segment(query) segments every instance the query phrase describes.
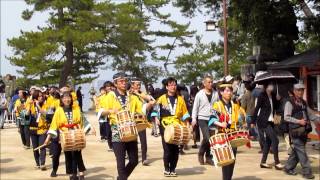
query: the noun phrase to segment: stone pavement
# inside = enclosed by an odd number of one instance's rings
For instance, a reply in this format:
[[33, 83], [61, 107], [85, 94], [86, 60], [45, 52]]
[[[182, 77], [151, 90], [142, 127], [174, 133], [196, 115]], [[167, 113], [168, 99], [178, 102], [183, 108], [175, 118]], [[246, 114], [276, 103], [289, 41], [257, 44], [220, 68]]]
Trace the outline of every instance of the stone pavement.
[[[69, 179], [65, 174], [64, 156], [62, 152], [60, 159], [60, 165], [58, 171], [58, 177], [54, 178], [50, 178], [51, 166], [51, 160], [48, 155], [46, 159], [47, 171], [41, 171], [35, 168], [32, 150], [26, 150], [22, 147], [19, 133], [17, 132], [17, 128], [11, 127], [0, 131], [1, 138], [0, 169], [0, 180], [8, 179], [13, 180], [27, 179], [38, 180], [50, 179], [52, 180]], [[197, 158], [197, 149], [191, 149], [186, 151], [186, 155], [180, 155], [177, 170], [178, 177], [171, 177], [167, 178], [163, 177], [163, 167], [161, 138], [150, 136], [150, 129], [148, 129], [148, 157], [151, 163], [149, 166], [142, 166], [141, 161], [129, 178], [131, 180], [158, 180], [162, 179], [191, 180], [217, 180], [221, 179], [221, 169], [206, 165], [199, 165]], [[115, 159], [113, 152], [107, 152], [107, 146], [106, 142], [100, 142], [98, 123], [93, 114], [88, 114], [89, 120], [94, 126], [97, 132], [97, 136], [91, 135], [87, 136], [87, 146], [83, 151], [83, 158], [87, 169], [86, 176], [86, 180], [113, 180], [117, 175]], [[237, 180], [287, 180], [285, 179], [296, 180], [303, 179], [301, 175], [293, 176], [285, 175], [282, 171], [278, 171], [274, 169], [261, 169], [259, 165], [261, 154], [258, 154], [258, 143], [253, 141], [251, 150], [245, 147], [238, 148], [236, 164], [233, 179]], [[311, 145], [308, 145], [308, 152], [314, 173], [317, 180], [320, 179], [319, 160], [320, 162], [319, 152], [312, 149]], [[285, 144], [281, 140], [280, 149], [280, 160], [284, 163], [288, 156], [285, 151]], [[268, 163], [273, 163], [273, 156], [269, 154]], [[301, 171], [300, 165], [298, 165], [297, 172]], [[139, 161], [141, 155], [139, 150]]]

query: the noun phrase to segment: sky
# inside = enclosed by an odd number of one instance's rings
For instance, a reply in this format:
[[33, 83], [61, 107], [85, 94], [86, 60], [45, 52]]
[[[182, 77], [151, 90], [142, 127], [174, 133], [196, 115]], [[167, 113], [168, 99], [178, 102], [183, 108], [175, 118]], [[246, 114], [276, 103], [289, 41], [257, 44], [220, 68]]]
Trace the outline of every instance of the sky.
[[[28, 21], [23, 20], [21, 17], [22, 11], [30, 7], [22, 0], [0, 0], [1, 11], [1, 22], [0, 41], [1, 39], [0, 74], [3, 76], [9, 73], [18, 76], [20, 75], [16, 72], [19, 68], [10, 64], [6, 57], [11, 56], [13, 53], [12, 49], [7, 44], [7, 39], [17, 37], [21, 34], [21, 30], [25, 31], [29, 31], [33, 30], [36, 31], [38, 26], [42, 27], [46, 25], [46, 21], [49, 15], [48, 12], [35, 13], [32, 18]], [[195, 30], [198, 32], [195, 34], [203, 36], [203, 42], [208, 43], [212, 42], [216, 42], [221, 39], [217, 31], [205, 31], [205, 21], [211, 18], [200, 14], [198, 14], [193, 18], [186, 18], [180, 13], [178, 8], [173, 7], [171, 4], [167, 6], [162, 8], [160, 12], [166, 13], [170, 13], [172, 20], [176, 20], [180, 23], [187, 23], [191, 21], [190, 30]], [[98, 86], [102, 82], [106, 80], [110, 80], [114, 72], [110, 70], [100, 69], [98, 73], [99, 73], [100, 77], [93, 82], [93, 86]], [[186, 49], [178, 49], [173, 52], [171, 56], [174, 57], [184, 53], [188, 53]], [[160, 38], [155, 41], [158, 43], [172, 42], [174, 39]], [[160, 24], [157, 21], [151, 22], [151, 29], [155, 28], [155, 29], [159, 28]], [[121, 3], [127, 0], [114, 0], [114, 2]], [[189, 40], [195, 43], [195, 37]], [[167, 54], [167, 52], [159, 52], [159, 54]], [[157, 82], [156, 86], [161, 85]], [[162, 80], [159, 78], [159, 82]]]

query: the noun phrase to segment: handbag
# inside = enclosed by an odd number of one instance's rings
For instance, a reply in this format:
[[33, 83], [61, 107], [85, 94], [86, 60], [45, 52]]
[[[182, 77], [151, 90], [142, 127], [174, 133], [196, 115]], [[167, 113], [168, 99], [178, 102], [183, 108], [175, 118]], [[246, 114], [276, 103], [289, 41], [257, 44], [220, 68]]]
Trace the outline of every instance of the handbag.
[[281, 123], [281, 119], [282, 119], [281, 115], [277, 114], [274, 114], [274, 118], [272, 119], [275, 121], [273, 121], [275, 125], [279, 125]]
[[289, 124], [289, 133], [292, 137], [297, 138], [303, 137], [305, 136], [312, 131], [312, 128], [310, 122], [309, 122], [304, 126], [302, 126], [298, 124], [290, 123]]

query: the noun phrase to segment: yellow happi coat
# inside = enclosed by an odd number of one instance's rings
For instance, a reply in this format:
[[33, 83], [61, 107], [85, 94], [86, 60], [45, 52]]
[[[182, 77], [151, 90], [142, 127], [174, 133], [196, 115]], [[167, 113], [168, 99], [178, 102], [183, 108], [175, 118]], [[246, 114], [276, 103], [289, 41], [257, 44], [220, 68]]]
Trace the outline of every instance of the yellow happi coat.
[[[62, 107], [58, 107], [55, 112], [49, 129], [48, 133], [52, 135], [54, 138], [57, 137], [57, 130], [66, 131], [69, 129], [63, 126], [68, 124], [68, 121], [63, 108]], [[84, 121], [81, 112], [80, 108], [77, 107], [79, 106], [73, 106], [72, 109], [72, 124], [76, 124], [79, 125], [79, 128], [83, 128], [84, 126]]]
[[[39, 114], [39, 112], [37, 112], [36, 107], [34, 103], [30, 103], [31, 98], [30, 100], [29, 98], [29, 102], [26, 103], [26, 111], [29, 112], [29, 116], [32, 116], [36, 118], [37, 123], [37, 127], [34, 127], [32, 122], [30, 122], [30, 130], [33, 131], [37, 131], [35, 132], [39, 135], [44, 134], [48, 131], [48, 127], [49, 128], [45, 118], [45, 114]], [[46, 111], [47, 107], [47, 106], [45, 101], [43, 105], [42, 105], [40, 110]]]
[[[115, 109], [119, 111], [125, 110], [121, 107], [121, 104], [118, 98], [115, 93], [115, 92], [112, 91], [105, 95], [100, 98], [100, 110], [101, 108], [104, 110], [111, 110]], [[132, 114], [137, 113], [143, 114], [142, 107], [143, 109], [143, 104], [139, 99], [138, 97], [134, 95], [128, 94], [129, 98], [127, 99], [129, 100], [127, 109], [132, 113]], [[108, 115], [108, 119], [109, 119], [111, 125], [116, 125], [117, 123], [117, 121], [116, 114], [112, 113]]]
[[[231, 119], [228, 120], [231, 122], [226, 122], [230, 124], [231, 124], [230, 129], [235, 129], [235, 126], [239, 123], [239, 119], [243, 119], [241, 118], [245, 117], [245, 112], [242, 107], [238, 104], [231, 101], [231, 103], [230, 101], [232, 107], [231, 114]], [[213, 109], [219, 113], [222, 114], [228, 114], [224, 104], [221, 99], [213, 104]], [[219, 117], [216, 117], [214, 121], [219, 121]]]
[[176, 97], [177, 99], [176, 109], [174, 113], [174, 115], [162, 113], [160, 112], [163, 112], [163, 109], [169, 109], [168, 98], [167, 100], [168, 96], [167, 94], [164, 94], [157, 99], [158, 109], [158, 110], [152, 112], [151, 116], [153, 117], [156, 116], [160, 118], [161, 120], [165, 117], [171, 116], [175, 116], [176, 120], [178, 120], [180, 124], [187, 119], [191, 118], [188, 112], [186, 104], [183, 97], [182, 96], [178, 96]]

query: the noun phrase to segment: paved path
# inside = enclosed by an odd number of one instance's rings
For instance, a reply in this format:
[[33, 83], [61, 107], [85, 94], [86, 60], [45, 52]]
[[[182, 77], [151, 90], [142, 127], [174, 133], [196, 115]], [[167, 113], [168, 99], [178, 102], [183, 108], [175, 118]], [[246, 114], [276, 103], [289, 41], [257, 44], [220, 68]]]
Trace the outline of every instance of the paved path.
[[[33, 157], [32, 150], [26, 150], [22, 147], [20, 137], [16, 128], [11, 127], [0, 131], [1, 138], [0, 169], [0, 180], [8, 179], [13, 180], [25, 179], [36, 180], [52, 179], [51, 180], [69, 179], [65, 174], [64, 156], [62, 152], [60, 166], [58, 172], [58, 177], [54, 178], [50, 178], [51, 166], [51, 160], [47, 155], [47, 171], [41, 171], [34, 168], [35, 164]], [[133, 172], [129, 179], [134, 180], [158, 180], [162, 179], [191, 180], [217, 180], [221, 179], [221, 169], [206, 165], [202, 166], [197, 162], [197, 149], [191, 149], [186, 151], [186, 155], [180, 156], [177, 169], [178, 177], [174, 178], [167, 178], [163, 177], [163, 167], [161, 138], [150, 136], [150, 130], [148, 130], [148, 157], [151, 162], [150, 166], [142, 166], [140, 162]], [[83, 151], [84, 162], [87, 168], [86, 175], [86, 179], [91, 180], [103, 180], [101, 179], [112, 180], [116, 175], [116, 167], [115, 158], [113, 152], [107, 152], [106, 143], [98, 142], [99, 136], [90, 136], [87, 136], [87, 146]], [[274, 169], [271, 170], [261, 169], [259, 165], [261, 154], [258, 154], [258, 144], [254, 142], [251, 149], [244, 147], [239, 148], [237, 158], [233, 180], [274, 180], [285, 179], [296, 180], [303, 179], [301, 174], [293, 177], [286, 175], [282, 172]], [[308, 152], [316, 179], [320, 179], [319, 161], [319, 151], [314, 150], [308, 144]], [[280, 158], [283, 163], [287, 158], [283, 142], [280, 145]], [[89, 119], [96, 129], [98, 134], [98, 123], [93, 114], [88, 114]], [[268, 163], [273, 163], [273, 157], [269, 154]], [[301, 168], [299, 164], [297, 171], [301, 172]], [[139, 153], [139, 159], [141, 159]]]

